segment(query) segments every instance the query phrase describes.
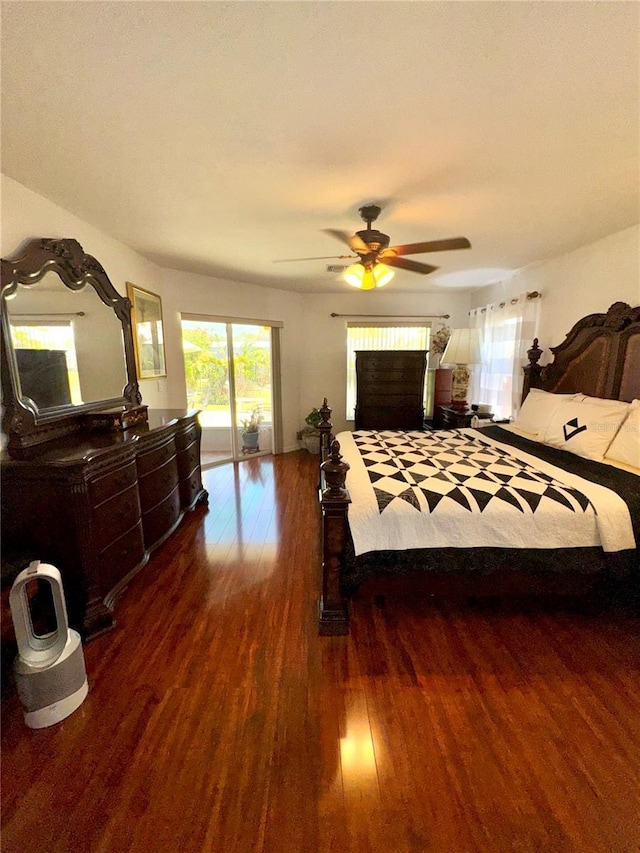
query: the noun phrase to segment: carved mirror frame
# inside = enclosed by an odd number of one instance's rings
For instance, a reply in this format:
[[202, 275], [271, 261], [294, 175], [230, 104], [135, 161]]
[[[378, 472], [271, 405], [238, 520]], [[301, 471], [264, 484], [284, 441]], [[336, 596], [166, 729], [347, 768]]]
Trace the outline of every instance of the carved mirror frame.
[[[4, 410], [2, 421], [3, 430], [8, 438], [7, 450], [11, 456], [22, 457], [27, 450], [44, 442], [76, 432], [82, 428], [84, 416], [89, 412], [120, 406], [139, 405], [142, 399], [137, 379], [131, 321], [131, 304], [128, 298], [118, 294], [101, 264], [92, 256], [85, 253], [79, 242], [74, 239], [37, 238], [28, 242], [15, 257], [1, 260], [1, 281], [0, 300], [2, 339], [0, 367]], [[22, 396], [17, 361], [12, 342], [9, 316], [6, 301], [16, 293], [19, 285], [34, 286], [49, 272], [56, 272], [63, 284], [74, 292], [91, 285], [104, 305], [114, 312], [122, 327], [127, 382], [121, 396], [78, 405], [70, 404], [42, 410], [28, 397]]]

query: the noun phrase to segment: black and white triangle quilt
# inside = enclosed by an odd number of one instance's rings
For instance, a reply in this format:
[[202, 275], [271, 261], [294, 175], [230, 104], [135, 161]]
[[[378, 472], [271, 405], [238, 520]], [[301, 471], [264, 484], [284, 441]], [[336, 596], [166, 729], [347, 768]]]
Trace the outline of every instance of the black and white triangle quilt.
[[[509, 547], [538, 548], [604, 545], [603, 537], [624, 542], [617, 534], [625, 528], [624, 520], [614, 523], [612, 533], [608, 521], [602, 522], [599, 515], [617, 503], [615, 493], [589, 483], [500, 442], [483, 437], [481, 430], [444, 430], [432, 432], [360, 431], [338, 435], [344, 459], [351, 465], [347, 480], [352, 502], [348, 515], [357, 554], [365, 551], [427, 547]], [[620, 514], [629, 513], [623, 501]]]

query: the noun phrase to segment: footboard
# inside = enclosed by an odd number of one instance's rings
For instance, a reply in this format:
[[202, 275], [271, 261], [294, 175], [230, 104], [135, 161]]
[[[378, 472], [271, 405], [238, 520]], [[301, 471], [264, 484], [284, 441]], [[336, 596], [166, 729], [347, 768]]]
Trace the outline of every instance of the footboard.
[[319, 603], [319, 635], [346, 635], [349, 631], [348, 602], [341, 592], [341, 579], [347, 534], [347, 519], [350, 496], [345, 486], [346, 476], [349, 466], [342, 458], [338, 441], [333, 439], [330, 418], [332, 410], [328, 407], [326, 397], [320, 410], [322, 422], [319, 428], [321, 432], [320, 449], [319, 493], [322, 517], [321, 545], [322, 549], [322, 593]]

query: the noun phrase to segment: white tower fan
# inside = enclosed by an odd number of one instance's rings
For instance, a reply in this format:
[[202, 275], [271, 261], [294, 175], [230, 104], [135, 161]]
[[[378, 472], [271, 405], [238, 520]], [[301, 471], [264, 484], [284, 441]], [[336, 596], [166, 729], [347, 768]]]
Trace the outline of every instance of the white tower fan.
[[[25, 722], [28, 727], [35, 729], [47, 727], [59, 722], [68, 716], [81, 705], [88, 693], [88, 686], [81, 640], [79, 633], [69, 627], [61, 576], [58, 569], [51, 565], [34, 561], [16, 577], [10, 593], [10, 605], [19, 653], [14, 664], [14, 672], [18, 694], [23, 705]], [[31, 609], [27, 595], [27, 585], [34, 580], [45, 581], [50, 585], [56, 620], [55, 630], [39, 636], [35, 633], [31, 616]]]

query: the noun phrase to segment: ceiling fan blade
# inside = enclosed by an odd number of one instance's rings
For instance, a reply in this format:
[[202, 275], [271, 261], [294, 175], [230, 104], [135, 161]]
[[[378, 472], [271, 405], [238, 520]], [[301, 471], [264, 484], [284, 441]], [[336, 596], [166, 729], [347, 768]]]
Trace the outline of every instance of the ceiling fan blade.
[[335, 229], [323, 229], [324, 233], [326, 233], [334, 237], [344, 243], [349, 245], [349, 241], [352, 235], [348, 232], [343, 230]]
[[359, 254], [369, 254], [371, 250], [367, 244], [356, 234], [351, 234], [348, 232], [337, 229], [324, 229], [324, 232], [339, 239], [341, 242], [345, 243], [355, 252]]
[[421, 243], [408, 244], [389, 247], [386, 251], [393, 252], [397, 255], [407, 255], [421, 253], [443, 251], [462, 249], [471, 247], [470, 241], [464, 237], [456, 237], [441, 240], [421, 242]]
[[432, 272], [438, 269], [439, 267], [414, 261], [408, 259], [396, 257], [391, 257], [387, 258], [384, 258], [384, 263], [391, 267], [395, 267], [409, 271], [419, 273], [424, 275]]
[[370, 247], [356, 234], [349, 239], [349, 245], [352, 250], [360, 255], [366, 255], [371, 253]]
[[318, 257], [298, 258], [276, 259], [271, 262], [275, 263], [292, 262], [301, 261], [319, 260], [330, 259], [344, 259], [355, 260], [359, 257], [356, 255], [340, 255], [338, 256], [322, 256]]

